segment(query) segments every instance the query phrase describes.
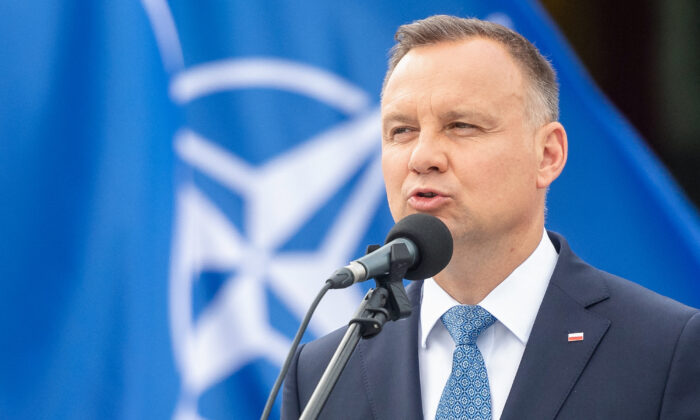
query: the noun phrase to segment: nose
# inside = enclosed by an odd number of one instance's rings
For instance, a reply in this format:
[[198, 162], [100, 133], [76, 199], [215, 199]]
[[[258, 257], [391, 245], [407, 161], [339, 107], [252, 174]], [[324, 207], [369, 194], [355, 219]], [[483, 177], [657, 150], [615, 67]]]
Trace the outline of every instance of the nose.
[[420, 174], [426, 174], [432, 172], [445, 172], [447, 168], [448, 164], [447, 154], [445, 148], [444, 140], [438, 135], [421, 131], [419, 138], [415, 141], [409, 162], [409, 169]]

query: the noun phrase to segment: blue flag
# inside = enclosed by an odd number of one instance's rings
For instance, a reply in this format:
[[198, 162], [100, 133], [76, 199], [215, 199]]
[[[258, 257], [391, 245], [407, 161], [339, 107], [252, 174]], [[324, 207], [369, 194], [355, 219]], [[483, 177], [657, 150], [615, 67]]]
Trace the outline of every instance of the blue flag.
[[[257, 419], [302, 317], [328, 273], [363, 254], [367, 244], [380, 243], [393, 224], [386, 202], [380, 164], [379, 93], [397, 26], [438, 13], [478, 17], [507, 25], [532, 41], [555, 64], [561, 85], [561, 120], [569, 133], [569, 162], [548, 195], [548, 227], [565, 235], [575, 251], [590, 263], [693, 306], [700, 307], [700, 229], [697, 214], [635, 131], [597, 90], [538, 3], [527, 1], [434, 1], [429, 4], [357, 1], [280, 2], [147, 0], [140, 2], [74, 3], [7, 2], [0, 7], [0, 184], [4, 195], [0, 209], [0, 329], [4, 337], [0, 352], [0, 418], [92, 419], [96, 418]], [[359, 287], [329, 292], [312, 320], [305, 340], [313, 339], [347, 323], [366, 289]]]

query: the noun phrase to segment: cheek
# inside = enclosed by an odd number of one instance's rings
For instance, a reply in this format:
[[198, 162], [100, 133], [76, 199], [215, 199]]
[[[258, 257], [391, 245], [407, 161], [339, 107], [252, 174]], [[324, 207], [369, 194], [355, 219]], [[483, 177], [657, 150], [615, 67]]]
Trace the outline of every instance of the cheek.
[[464, 168], [473, 176], [469, 178], [474, 180], [473, 188], [485, 193], [488, 198], [498, 202], [513, 200], [520, 194], [536, 187], [536, 177], [535, 164], [527, 153], [515, 153], [511, 150], [507, 151], [501, 150], [491, 154], [486, 154], [477, 159], [472, 159], [468, 168]]
[[405, 178], [408, 166], [401, 149], [393, 146], [383, 146], [381, 158], [382, 162], [382, 170], [387, 188], [389, 185], [400, 184], [403, 180]]
[[401, 189], [408, 172], [408, 165], [401, 153], [390, 147], [384, 147], [382, 151], [382, 170], [386, 189], [387, 197], [393, 213], [395, 211], [394, 207], [401, 198]]
[[493, 184], [491, 186], [498, 194], [499, 199], [504, 202], [509, 202], [516, 206], [523, 202], [530, 202], [537, 189], [537, 183], [535, 163], [530, 159], [528, 155], [521, 154], [508, 156], [498, 162], [498, 166], [494, 168], [494, 173], [491, 177]]

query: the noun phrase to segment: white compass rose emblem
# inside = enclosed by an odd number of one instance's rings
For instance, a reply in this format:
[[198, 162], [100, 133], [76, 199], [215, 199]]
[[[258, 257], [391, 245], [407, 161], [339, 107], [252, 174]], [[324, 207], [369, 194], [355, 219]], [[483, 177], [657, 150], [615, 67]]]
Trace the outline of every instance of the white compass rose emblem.
[[[175, 229], [171, 259], [170, 315], [176, 364], [182, 377], [182, 391], [175, 418], [197, 418], [197, 399], [202, 393], [246, 364], [260, 357], [281, 365], [290, 344], [286, 337], [270, 325], [265, 296], [267, 286], [300, 320], [327, 275], [349, 261], [384, 196], [379, 156], [379, 110], [370, 106], [367, 94], [331, 73], [293, 62], [266, 58], [217, 61], [181, 72], [171, 83], [171, 95], [177, 102], [184, 103], [219, 91], [254, 87], [281, 90], [309, 97], [348, 115], [348, 120], [255, 167], [189, 128], [182, 129], [175, 138], [175, 148], [180, 160], [244, 199], [245, 236], [193, 182], [183, 182], [177, 189]], [[323, 235], [318, 248], [311, 252], [282, 252], [278, 250], [342, 187], [359, 171], [359, 178], [334, 221]], [[328, 333], [348, 320], [361, 299], [356, 289], [328, 293], [309, 326], [316, 335]], [[195, 320], [192, 311], [193, 283], [203, 271], [231, 272], [214, 298]]]

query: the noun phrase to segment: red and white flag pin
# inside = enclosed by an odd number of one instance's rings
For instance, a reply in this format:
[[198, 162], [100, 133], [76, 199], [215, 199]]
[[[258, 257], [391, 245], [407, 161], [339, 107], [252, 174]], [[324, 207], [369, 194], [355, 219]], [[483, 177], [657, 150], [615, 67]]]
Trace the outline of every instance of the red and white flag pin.
[[584, 337], [584, 333], [582, 332], [577, 332], [575, 333], [569, 333], [568, 336], [568, 342], [581, 341], [583, 341]]

